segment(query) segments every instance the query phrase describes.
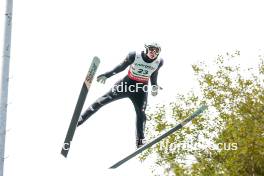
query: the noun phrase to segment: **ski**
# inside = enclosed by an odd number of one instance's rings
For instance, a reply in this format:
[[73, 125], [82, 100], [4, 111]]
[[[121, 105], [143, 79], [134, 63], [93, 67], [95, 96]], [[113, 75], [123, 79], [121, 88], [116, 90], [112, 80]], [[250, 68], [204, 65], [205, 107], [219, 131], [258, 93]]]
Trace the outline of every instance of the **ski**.
[[161, 135], [139, 148], [134, 152], [110, 167], [110, 169], [113, 169], [118, 167], [126, 162], [137, 155], [160, 141], [173, 133], [178, 130], [182, 128], [182, 127], [193, 119], [207, 109], [207, 107], [205, 104], [198, 109], [191, 115], [185, 119], [180, 123], [168, 131]]
[[84, 81], [78, 98], [77, 103], [75, 107], [69, 127], [63, 145], [61, 152], [61, 154], [65, 157], [67, 157], [70, 147], [71, 142], [73, 138], [76, 128], [84, 103], [94, 77], [100, 62], [100, 60], [99, 58], [95, 56], [93, 59], [88, 72]]

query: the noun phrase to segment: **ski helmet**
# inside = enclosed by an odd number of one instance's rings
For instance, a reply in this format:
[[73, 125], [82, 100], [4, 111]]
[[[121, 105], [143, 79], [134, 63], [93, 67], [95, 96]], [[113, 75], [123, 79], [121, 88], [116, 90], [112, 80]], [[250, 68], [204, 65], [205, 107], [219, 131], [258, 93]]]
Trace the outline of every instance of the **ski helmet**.
[[156, 49], [156, 53], [159, 54], [161, 51], [161, 47], [158, 43], [152, 42], [153, 43], [149, 43], [145, 44], [146, 52], [147, 54], [149, 50], [149, 48], [155, 48]]

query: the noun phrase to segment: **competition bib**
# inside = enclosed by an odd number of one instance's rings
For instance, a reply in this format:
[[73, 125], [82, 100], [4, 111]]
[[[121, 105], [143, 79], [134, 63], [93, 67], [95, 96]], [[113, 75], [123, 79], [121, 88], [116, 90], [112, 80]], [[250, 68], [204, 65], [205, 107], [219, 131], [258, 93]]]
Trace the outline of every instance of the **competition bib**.
[[138, 53], [135, 55], [135, 59], [134, 61], [131, 65], [128, 72], [128, 75], [130, 79], [140, 82], [144, 82], [144, 83], [148, 82], [149, 79], [152, 73], [158, 68], [160, 61], [161, 60], [157, 59], [154, 61], [150, 63], [145, 62], [142, 57], [140, 53]]

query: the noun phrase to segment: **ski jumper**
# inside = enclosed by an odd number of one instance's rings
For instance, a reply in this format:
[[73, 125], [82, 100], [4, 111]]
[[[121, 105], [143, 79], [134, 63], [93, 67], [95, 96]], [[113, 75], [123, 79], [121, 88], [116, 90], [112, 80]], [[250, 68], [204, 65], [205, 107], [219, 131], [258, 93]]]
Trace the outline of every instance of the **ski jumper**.
[[103, 106], [109, 103], [122, 98], [129, 98], [132, 102], [134, 106], [136, 113], [136, 134], [138, 139], [144, 139], [144, 134], [146, 118], [145, 109], [146, 109], [148, 93], [147, 94], [148, 84], [149, 79], [152, 86], [157, 86], [157, 82], [158, 72], [159, 68], [163, 65], [163, 59], [157, 58], [154, 60], [149, 59], [146, 54], [142, 51], [141, 53], [131, 52], [128, 54], [125, 60], [111, 71], [105, 73], [99, 76], [104, 76], [108, 78], [124, 70], [129, 66], [128, 74], [124, 78], [120, 80], [113, 86], [111, 90], [96, 100], [93, 104], [89, 106], [87, 110], [81, 115], [82, 121], [78, 123], [78, 127], [80, 125]]

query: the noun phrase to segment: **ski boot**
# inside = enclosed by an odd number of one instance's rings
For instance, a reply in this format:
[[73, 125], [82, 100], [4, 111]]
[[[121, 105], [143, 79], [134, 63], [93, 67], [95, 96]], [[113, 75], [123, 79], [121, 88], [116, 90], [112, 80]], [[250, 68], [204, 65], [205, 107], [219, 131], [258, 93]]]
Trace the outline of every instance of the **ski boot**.
[[139, 148], [143, 146], [146, 142], [147, 141], [143, 138], [144, 139], [138, 138], [136, 140], [136, 147]]

